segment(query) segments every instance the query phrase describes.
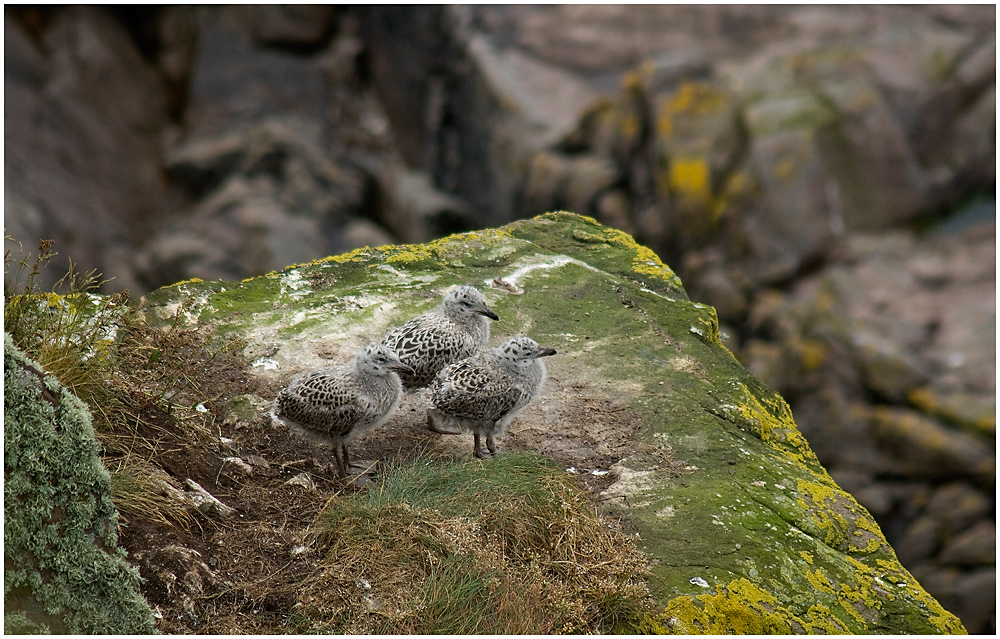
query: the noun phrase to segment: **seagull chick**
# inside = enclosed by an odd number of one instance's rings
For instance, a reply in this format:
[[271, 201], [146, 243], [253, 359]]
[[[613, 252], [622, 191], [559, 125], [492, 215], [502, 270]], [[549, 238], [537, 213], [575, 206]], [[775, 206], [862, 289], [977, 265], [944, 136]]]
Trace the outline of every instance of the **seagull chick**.
[[397, 409], [403, 392], [399, 374], [412, 375], [413, 369], [402, 362], [394, 352], [382, 345], [372, 345], [361, 349], [347, 364], [306, 373], [295, 378], [276, 398], [271, 413], [272, 417], [285, 424], [301, 438], [332, 446], [340, 477], [346, 478], [351, 467], [347, 447], [348, 442], [386, 422]]
[[428, 385], [446, 365], [477, 353], [489, 341], [490, 329], [488, 318], [498, 320], [497, 314], [487, 306], [484, 296], [472, 286], [455, 286], [448, 291], [440, 305], [425, 314], [416, 317], [389, 331], [381, 342], [397, 353], [401, 361], [414, 369], [411, 374], [404, 373], [400, 375], [404, 388], [408, 391]]
[[556, 354], [554, 349], [541, 347], [533, 340], [524, 336], [511, 338], [499, 346], [450, 365], [441, 371], [432, 383], [428, 421], [433, 424], [440, 422], [450, 426], [456, 426], [463, 432], [473, 431], [474, 439], [474, 456], [483, 459], [486, 455], [481, 448], [481, 438], [484, 434], [490, 456], [499, 452], [493, 438], [501, 434], [519, 413], [539, 395], [547, 374], [545, 365], [539, 358]]

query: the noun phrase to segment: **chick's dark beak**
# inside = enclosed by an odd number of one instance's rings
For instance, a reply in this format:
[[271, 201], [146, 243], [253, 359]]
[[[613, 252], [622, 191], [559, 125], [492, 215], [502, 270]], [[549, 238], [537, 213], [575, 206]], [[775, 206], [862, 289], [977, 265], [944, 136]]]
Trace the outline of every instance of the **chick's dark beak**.
[[541, 347], [532, 354], [534, 358], [550, 356], [557, 354], [555, 349], [545, 347]]
[[401, 362], [397, 363], [390, 363], [387, 367], [391, 370], [409, 375], [415, 374], [414, 369], [410, 366]]
[[491, 309], [487, 306], [483, 305], [473, 310], [474, 312], [487, 317], [495, 321], [499, 320], [498, 315]]

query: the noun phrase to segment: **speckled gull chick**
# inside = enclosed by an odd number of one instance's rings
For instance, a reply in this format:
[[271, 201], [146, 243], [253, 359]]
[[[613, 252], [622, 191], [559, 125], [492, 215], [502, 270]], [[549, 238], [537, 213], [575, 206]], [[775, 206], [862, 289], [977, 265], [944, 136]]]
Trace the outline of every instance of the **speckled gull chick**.
[[275, 399], [271, 414], [302, 438], [332, 446], [340, 477], [347, 478], [351, 468], [347, 445], [350, 441], [385, 423], [397, 409], [403, 392], [399, 374], [412, 375], [413, 369], [402, 362], [394, 352], [382, 345], [372, 345], [361, 349], [347, 364], [305, 373], [295, 378]]
[[481, 459], [486, 456], [481, 447], [481, 438], [485, 436], [487, 449], [490, 455], [496, 454], [495, 437], [503, 434], [509, 424], [539, 395], [547, 374], [545, 364], [539, 358], [557, 354], [554, 349], [541, 347], [532, 339], [522, 336], [509, 339], [499, 346], [450, 365], [439, 373], [430, 387], [428, 422], [455, 427], [474, 434], [474, 456]]
[[498, 320], [497, 314], [487, 306], [485, 298], [474, 286], [453, 286], [445, 295], [440, 305], [428, 312], [412, 319], [388, 332], [381, 342], [397, 353], [402, 362], [412, 367], [413, 373], [400, 375], [405, 390], [411, 390], [425, 386], [432, 382], [439, 371], [449, 364], [474, 354], [487, 344], [490, 334], [490, 323], [486, 318]]

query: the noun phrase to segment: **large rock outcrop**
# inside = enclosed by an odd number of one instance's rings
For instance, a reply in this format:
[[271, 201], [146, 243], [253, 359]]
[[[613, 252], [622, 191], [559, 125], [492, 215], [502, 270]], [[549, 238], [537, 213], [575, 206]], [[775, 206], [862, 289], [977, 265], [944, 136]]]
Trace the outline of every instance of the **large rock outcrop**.
[[[366, 248], [235, 283], [190, 281], [158, 290], [146, 298], [143, 307], [149, 319], [174, 317], [182, 309], [189, 321], [244, 340], [252, 374], [265, 388], [276, 389], [298, 372], [344, 360], [360, 345], [379, 340], [387, 328], [434, 304], [445, 287], [458, 282], [479, 285], [500, 317], [493, 338], [525, 333], [559, 351], [549, 364], [549, 377], [542, 397], [514, 423], [500, 445], [550, 456], [592, 483], [604, 511], [620, 515], [654, 564], [652, 586], [661, 607], [635, 629], [675, 633], [774, 632], [929, 633], [963, 632], [962, 624], [927, 593], [899, 561], [870, 514], [826, 473], [799, 431], [784, 400], [744, 368], [722, 344], [714, 308], [691, 302], [673, 271], [628, 235], [571, 213], [552, 213], [497, 229], [448, 237], [428, 244]], [[418, 396], [409, 396], [382, 434], [359, 442], [359, 454], [391, 462], [414, 431], [424, 429]], [[465, 439], [441, 437], [423, 453], [450, 457], [470, 454]]]

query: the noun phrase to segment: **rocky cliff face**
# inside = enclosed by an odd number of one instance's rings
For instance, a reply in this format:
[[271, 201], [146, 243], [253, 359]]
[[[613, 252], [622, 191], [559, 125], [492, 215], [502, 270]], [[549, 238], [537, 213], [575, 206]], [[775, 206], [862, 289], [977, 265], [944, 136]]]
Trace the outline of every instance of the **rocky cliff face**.
[[564, 206], [626, 230], [679, 265], [686, 252], [713, 246], [740, 263], [736, 286], [746, 291], [793, 276], [828, 251], [832, 241], [845, 231], [883, 229], [933, 213], [994, 182], [994, 17], [987, 7], [859, 7], [835, 9], [792, 7], [489, 7], [330, 9], [302, 7], [182, 7], [117, 11], [78, 7], [9, 9], [5, 13], [7, 65], [6, 147], [13, 160], [6, 175], [12, 235], [27, 242], [47, 230], [77, 262], [118, 276], [115, 286], [146, 290], [187, 276], [235, 278], [388, 238], [419, 242], [454, 231], [490, 226]]

